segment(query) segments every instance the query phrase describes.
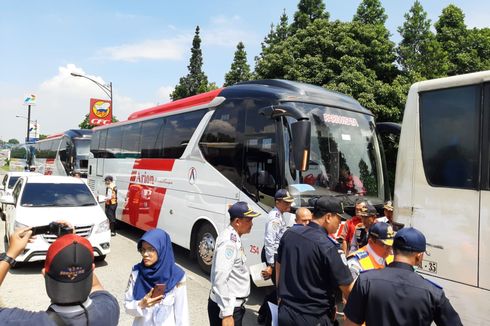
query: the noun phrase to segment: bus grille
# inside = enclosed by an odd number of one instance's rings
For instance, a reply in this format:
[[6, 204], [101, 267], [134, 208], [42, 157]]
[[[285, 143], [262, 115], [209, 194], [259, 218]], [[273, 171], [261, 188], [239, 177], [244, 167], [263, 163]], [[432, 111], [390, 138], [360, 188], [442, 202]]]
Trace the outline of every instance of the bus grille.
[[[91, 233], [93, 228], [93, 225], [89, 225], [85, 226], [76, 226], [75, 229], [75, 234], [82, 237], [86, 237], [90, 236]], [[57, 236], [53, 234], [44, 234], [43, 237], [47, 242], [51, 244], [52, 243], [57, 239]]]

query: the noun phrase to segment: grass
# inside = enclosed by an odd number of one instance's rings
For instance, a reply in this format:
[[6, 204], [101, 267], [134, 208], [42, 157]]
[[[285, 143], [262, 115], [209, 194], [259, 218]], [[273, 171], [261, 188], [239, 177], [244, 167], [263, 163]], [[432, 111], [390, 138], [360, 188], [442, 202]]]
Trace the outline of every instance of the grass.
[[1, 167], [0, 170], [7, 171], [8, 173], [9, 169], [9, 166], [7, 165], [5, 165]]

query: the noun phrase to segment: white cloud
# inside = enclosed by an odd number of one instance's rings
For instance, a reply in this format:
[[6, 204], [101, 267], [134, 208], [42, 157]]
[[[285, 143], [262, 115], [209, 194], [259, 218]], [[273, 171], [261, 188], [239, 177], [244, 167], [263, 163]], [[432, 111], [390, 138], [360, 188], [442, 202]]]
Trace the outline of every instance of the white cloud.
[[152, 59], [153, 60], [181, 60], [186, 50], [189, 46], [189, 42], [192, 38], [188, 35], [181, 35], [177, 37], [169, 39], [147, 40], [138, 43], [128, 44], [124, 44], [119, 46], [107, 47], [101, 50], [99, 54], [102, 58], [107, 58], [113, 60], [135, 62], [135, 61]]
[[241, 41], [247, 44], [257, 43], [260, 39], [255, 35], [246, 30], [243, 26], [243, 23], [239, 15], [234, 15], [229, 17], [220, 15], [222, 16], [216, 16], [211, 18], [211, 27], [201, 29], [203, 44], [208, 46], [211, 45], [229, 47], [235, 47]]
[[[49, 135], [70, 129], [77, 129], [79, 124], [89, 111], [90, 98], [97, 98], [108, 99], [107, 95], [91, 82], [83, 78], [77, 78], [70, 75], [72, 71], [91, 78], [102, 84], [106, 83], [100, 76], [86, 75], [83, 69], [73, 64], [69, 64], [58, 68], [58, 73], [40, 84], [37, 90], [32, 90], [32, 94], [37, 95], [36, 106], [31, 109], [31, 120], [37, 120], [40, 126], [40, 133]], [[8, 96], [0, 96], [0, 113], [2, 117], [2, 128], [0, 132], [0, 138], [4, 139], [14, 137], [23, 142], [25, 136], [26, 120], [15, 118], [15, 115], [27, 116], [27, 110], [21, 105], [25, 95], [25, 91], [2, 86], [1, 90], [8, 90]], [[116, 88], [113, 100], [115, 116], [120, 120], [126, 120], [128, 115], [138, 110], [154, 106], [155, 103], [139, 102], [127, 96], [118, 93]]]
[[163, 86], [159, 88], [157, 92], [157, 101], [155, 101], [159, 104], [164, 104], [171, 101], [170, 96], [170, 95], [174, 90], [175, 87], [173, 86]]

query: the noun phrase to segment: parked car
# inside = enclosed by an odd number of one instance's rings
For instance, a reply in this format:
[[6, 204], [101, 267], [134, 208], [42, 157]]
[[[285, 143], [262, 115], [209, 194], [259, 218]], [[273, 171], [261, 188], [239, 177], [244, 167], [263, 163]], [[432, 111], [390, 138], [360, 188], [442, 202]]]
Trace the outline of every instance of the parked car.
[[[21, 176], [32, 175], [41, 175], [41, 174], [34, 172], [9, 172], [4, 175], [4, 176], [0, 185], [0, 197], [11, 194], [13, 189], [16, 182]], [[3, 204], [0, 203], [0, 217], [4, 222], [5, 218], [5, 217], [3, 213]]]
[[[0, 201], [5, 207], [5, 235], [4, 242], [6, 251], [9, 245], [9, 238], [15, 229], [27, 226], [32, 227], [44, 226], [56, 221], [65, 221], [71, 224], [75, 229], [75, 233], [88, 239], [93, 246], [95, 258], [102, 261], [110, 251], [110, 233], [108, 220], [97, 199], [86, 183], [77, 178], [64, 176], [48, 176], [28, 175], [19, 177], [11, 194], [0, 197]], [[33, 242], [28, 244], [25, 251], [16, 260], [20, 262], [27, 262], [44, 260], [48, 248], [58, 237], [54, 234], [39, 234]]]

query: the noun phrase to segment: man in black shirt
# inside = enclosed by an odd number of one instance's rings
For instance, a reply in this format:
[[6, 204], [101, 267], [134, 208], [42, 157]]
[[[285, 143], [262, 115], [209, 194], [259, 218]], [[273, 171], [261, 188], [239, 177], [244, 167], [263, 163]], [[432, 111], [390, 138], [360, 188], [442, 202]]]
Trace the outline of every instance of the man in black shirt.
[[317, 199], [313, 203], [313, 218], [307, 226], [296, 226], [285, 232], [280, 242], [276, 266], [276, 273], [278, 281], [279, 313], [279, 325], [284, 326], [295, 325], [312, 325], [327, 326], [332, 325], [336, 315], [335, 300], [335, 293], [339, 286], [346, 298], [349, 294], [353, 280], [348, 268], [346, 260], [339, 255], [340, 245], [328, 235], [334, 233], [338, 229], [342, 216], [349, 216], [344, 214], [339, 198], [325, 196]]
[[438, 325], [448, 325], [455, 326], [462, 325], [460, 318], [446, 297], [441, 287], [425, 279], [414, 271], [413, 267], [421, 264], [426, 247], [426, 239], [421, 232], [413, 228], [403, 228], [395, 235], [393, 244], [394, 254], [394, 261], [387, 268], [362, 272], [359, 276], [350, 295], [344, 311], [347, 318], [345, 326], [360, 325], [364, 323], [368, 326], [373, 325], [379, 326], [404, 325], [410, 326], [425, 325], [429, 326], [433, 321]]

